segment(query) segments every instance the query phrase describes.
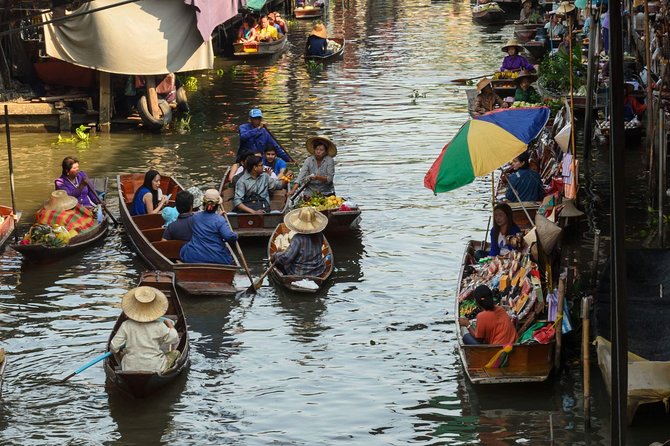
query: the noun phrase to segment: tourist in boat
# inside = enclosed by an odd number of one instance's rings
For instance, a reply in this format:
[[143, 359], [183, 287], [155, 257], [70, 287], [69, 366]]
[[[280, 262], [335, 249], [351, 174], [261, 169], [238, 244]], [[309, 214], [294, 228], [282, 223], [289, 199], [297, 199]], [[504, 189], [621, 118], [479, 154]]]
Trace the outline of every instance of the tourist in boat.
[[515, 93], [514, 100], [535, 104], [541, 102], [541, 97], [531, 85], [537, 78], [537, 76], [528, 72], [522, 71], [515, 80], [517, 86]]
[[226, 218], [218, 213], [222, 200], [217, 189], [208, 189], [205, 193], [203, 199], [204, 210], [193, 215], [192, 219], [192, 238], [180, 250], [181, 261], [188, 263], [211, 263], [233, 265], [234, 260], [225, 242], [236, 243], [237, 235], [229, 225]]
[[253, 43], [257, 41], [257, 34], [255, 21], [252, 17], [248, 17], [244, 19], [244, 20], [239, 30], [238, 35], [238, 43]]
[[474, 289], [471, 296], [475, 303], [484, 310], [477, 314], [476, 319], [475, 328], [473, 328], [470, 319], [463, 317], [459, 317], [459, 326], [466, 328], [468, 332], [463, 335], [463, 342], [467, 345], [487, 344], [494, 345], [505, 345], [514, 344], [517, 338], [517, 334], [514, 325], [505, 310], [498, 305], [494, 304], [492, 290], [486, 285], [480, 285]]
[[110, 343], [110, 349], [113, 353], [122, 355], [121, 367], [124, 372], [163, 372], [171, 367], [180, 354], [178, 350], [171, 350], [172, 346], [176, 346], [179, 341], [179, 336], [171, 319], [163, 318], [168, 308], [168, 300], [164, 293], [154, 287], [142, 286], [130, 290], [123, 296], [121, 304], [124, 314], [129, 318], [122, 323]]
[[278, 35], [280, 37], [286, 34], [285, 33], [283, 29], [279, 23], [275, 20], [275, 13], [268, 13], [268, 18], [270, 26], [273, 26], [277, 29]]
[[257, 153], [249, 152], [245, 152], [240, 154], [237, 161], [231, 168], [229, 172], [229, 176], [228, 180], [231, 186], [235, 187], [236, 182], [241, 178], [245, 171], [245, 164], [248, 157], [252, 156], [256, 156], [263, 159], [263, 154], [259, 152]]
[[287, 165], [284, 161], [277, 157], [277, 153], [275, 147], [269, 146], [265, 151], [265, 156], [263, 160], [264, 166], [269, 167], [271, 171], [277, 178], [282, 176], [286, 171]]
[[245, 172], [235, 185], [235, 193], [232, 205], [234, 210], [238, 212], [254, 214], [261, 214], [270, 212], [270, 190], [280, 189], [285, 187], [285, 182], [280, 180], [271, 178], [268, 174], [264, 172], [264, 166], [261, 158], [254, 155], [247, 158], [245, 166]]
[[178, 213], [179, 213], [177, 219], [173, 222], [167, 225], [162, 237], [162, 240], [180, 240], [187, 241], [191, 240], [192, 234], [194, 197], [190, 192], [181, 190], [183, 191], [178, 192], [175, 201], [175, 206]]
[[267, 16], [262, 16], [259, 24], [256, 29], [256, 37], [257, 41], [262, 42], [270, 42], [278, 39], [279, 37], [277, 29], [274, 26], [270, 25], [269, 20]]
[[337, 154], [337, 147], [330, 139], [324, 136], [317, 136], [308, 138], [306, 145], [306, 149], [311, 155], [304, 162], [300, 170], [296, 183], [291, 192], [292, 195], [299, 185], [309, 181], [304, 191], [309, 195], [316, 193], [326, 196], [335, 195], [333, 180], [335, 172], [334, 162], [334, 158]]
[[275, 11], [272, 14], [274, 21], [280, 28], [282, 34], [284, 34], [284, 35], [288, 33], [288, 26], [281, 16], [280, 13]]
[[505, 199], [510, 202], [530, 202], [539, 201], [544, 197], [545, 193], [540, 175], [529, 166], [530, 155], [527, 151], [514, 158], [511, 164], [514, 171], [507, 176], [508, 187], [505, 195]]
[[536, 13], [533, 7], [533, 0], [523, 0], [521, 5], [521, 9], [519, 19], [514, 23], [519, 24], [529, 24], [536, 22], [530, 18]]
[[240, 143], [238, 151], [238, 160], [240, 155], [246, 152], [257, 153], [264, 153], [265, 149], [270, 145], [274, 147], [277, 151], [277, 155], [286, 162], [293, 161], [290, 157], [281, 147], [270, 134], [266, 127], [266, 123], [262, 120], [263, 116], [262, 111], [258, 108], [252, 108], [249, 113], [249, 122], [244, 124], [240, 125], [239, 129]]
[[476, 115], [484, 114], [497, 108], [505, 108], [510, 107], [508, 103], [502, 100], [493, 90], [491, 82], [488, 78], [484, 78], [478, 82], [477, 86], [478, 94], [475, 99], [474, 106], [474, 110]]
[[78, 203], [84, 206], [89, 207], [99, 203], [99, 201], [94, 190], [90, 189], [88, 183], [88, 177], [86, 173], [80, 170], [79, 160], [73, 157], [68, 156], [62, 160], [62, 173], [60, 177], [55, 180], [55, 190], [63, 190], [69, 195], [77, 199]]
[[510, 39], [505, 46], [501, 47], [503, 52], [507, 53], [502, 62], [500, 71], [509, 71], [516, 72], [524, 70], [529, 71], [535, 71], [535, 67], [524, 57], [519, 54], [521, 52], [522, 48], [516, 40], [517, 39]]
[[505, 255], [515, 248], [510, 242], [509, 237], [520, 233], [521, 229], [513, 222], [513, 213], [511, 207], [506, 203], [499, 203], [494, 207], [493, 218], [493, 226], [490, 235], [491, 244], [489, 256]]
[[328, 224], [328, 218], [313, 207], [304, 207], [290, 211], [285, 215], [284, 222], [289, 229], [295, 233], [292, 238], [288, 248], [284, 251], [273, 254], [271, 261], [276, 262], [275, 266], [285, 274], [300, 276], [319, 276], [326, 270], [326, 264], [322, 252], [324, 238], [322, 232]]
[[150, 169], [145, 175], [143, 185], [136, 191], [131, 204], [131, 215], [157, 214], [161, 212], [163, 208], [168, 203], [168, 198], [162, 195], [160, 184], [161, 178], [159, 172]]

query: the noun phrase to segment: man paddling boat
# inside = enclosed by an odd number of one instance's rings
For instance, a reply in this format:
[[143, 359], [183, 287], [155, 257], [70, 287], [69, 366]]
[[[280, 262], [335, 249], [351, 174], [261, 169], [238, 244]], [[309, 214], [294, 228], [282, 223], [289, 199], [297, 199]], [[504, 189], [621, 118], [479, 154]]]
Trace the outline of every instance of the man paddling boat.
[[267, 129], [265, 122], [261, 119], [263, 118], [262, 111], [258, 108], [253, 108], [249, 113], [249, 122], [239, 126], [240, 143], [238, 151], [238, 159], [241, 154], [246, 153], [265, 153], [266, 147], [271, 146], [276, 148], [277, 156], [287, 162], [292, 162], [291, 158], [270, 134]]

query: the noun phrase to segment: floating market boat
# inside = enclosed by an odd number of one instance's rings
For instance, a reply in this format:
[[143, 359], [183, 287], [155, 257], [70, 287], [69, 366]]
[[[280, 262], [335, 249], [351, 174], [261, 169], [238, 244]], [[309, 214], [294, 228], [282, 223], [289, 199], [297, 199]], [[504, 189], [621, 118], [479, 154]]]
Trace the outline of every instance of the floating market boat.
[[542, 27], [542, 24], [515, 24], [514, 29], [514, 35], [518, 41], [522, 43], [527, 42], [535, 37], [536, 33], [538, 27]]
[[[552, 371], [554, 363], [555, 340], [551, 338], [548, 343], [534, 343], [515, 344], [507, 357], [507, 366], [497, 367], [490, 365], [501, 352], [503, 346], [486, 344], [472, 345], [465, 345], [462, 338], [465, 329], [459, 325], [459, 316], [467, 317], [467, 313], [462, 313], [466, 308], [466, 302], [472, 302], [468, 292], [481, 283], [477, 268], [486, 269], [491, 267], [478, 264], [475, 260], [475, 251], [482, 249], [482, 242], [470, 241], [465, 250], [458, 282], [457, 298], [455, 304], [455, 321], [458, 328], [458, 351], [466, 374], [473, 384], [496, 384], [546, 381]], [[507, 274], [503, 280], [510, 280], [510, 286], [516, 281], [530, 280], [534, 289], [527, 294], [520, 293], [517, 301], [511, 304], [511, 307], [523, 325], [518, 331], [522, 334], [530, 327], [532, 322], [542, 322], [531, 317], [538, 308], [537, 302], [541, 301], [541, 286], [538, 292], [539, 281], [535, 282], [533, 278], [527, 279], [524, 263], [518, 261], [516, 273], [519, 278], [514, 275], [514, 260], [500, 261], [500, 271]], [[488, 242], [483, 248], [487, 253], [490, 246]], [[484, 273], [493, 277], [490, 271]], [[522, 289], [527, 285], [523, 285], [517, 288]], [[532, 292], [536, 293], [534, 298]]]
[[15, 218], [13, 210], [11, 207], [5, 206], [0, 205], [0, 217], [2, 218], [2, 222], [0, 224], [0, 247], [4, 246], [4, 245], [14, 230], [16, 225], [20, 219], [22, 214], [21, 211], [17, 213]]
[[472, 18], [475, 22], [486, 25], [498, 24], [505, 23], [505, 12], [495, 1], [481, 5], [477, 5], [472, 8]]
[[318, 62], [329, 62], [334, 60], [338, 58], [343, 54], [345, 47], [346, 42], [344, 38], [329, 38], [328, 40], [334, 41], [340, 45], [339, 50], [323, 56], [310, 55], [309, 56], [305, 50], [305, 60], [312, 60]]
[[[104, 360], [104, 368], [108, 384], [113, 384], [123, 391], [137, 398], [143, 398], [172, 382], [190, 365], [189, 354], [189, 338], [187, 326], [183, 311], [175, 286], [175, 274], [155, 271], [143, 273], [138, 286], [150, 286], [162, 291], [168, 299], [168, 308], [164, 317], [173, 320], [175, 328], [179, 335], [179, 342], [176, 348], [180, 353], [173, 366], [164, 372], [160, 373], [152, 372], [125, 372], [121, 370], [120, 362], [113, 354]], [[129, 318], [122, 312], [114, 327], [107, 343], [107, 352], [109, 352], [111, 342], [123, 322]]]
[[[343, 206], [345, 202], [344, 198], [338, 197], [321, 197], [315, 198], [313, 196], [308, 205], [315, 207], [320, 212], [328, 218], [328, 222], [324, 234], [335, 236], [349, 234], [359, 226], [362, 210], [358, 207], [351, 207]], [[296, 207], [304, 206], [306, 202], [301, 202]], [[335, 200], [335, 204], [330, 204], [328, 200]]]
[[245, 58], [254, 58], [271, 56], [281, 52], [287, 47], [287, 39], [283, 34], [279, 39], [267, 42], [263, 42], [245, 43], [237, 42], [233, 44], [234, 50], [234, 56]]
[[[307, 293], [315, 293], [323, 287], [333, 272], [334, 266], [334, 260], [331, 247], [326, 238], [324, 237], [322, 252], [326, 265], [325, 271], [319, 276], [309, 276], [287, 275], [283, 274], [278, 268], [273, 267], [270, 273], [273, 280], [278, 284], [294, 292]], [[280, 251], [278, 244], [278, 237], [290, 233], [289, 229], [284, 223], [280, 223], [275, 230], [270, 238], [267, 250], [268, 256], [268, 260], [272, 258], [272, 255]], [[302, 281], [312, 281], [317, 286], [314, 288], [307, 288], [296, 284]]]
[[303, 7], [296, 7], [294, 11], [294, 15], [296, 19], [312, 19], [320, 17], [323, 15], [323, 7], [319, 6], [315, 7], [315, 6], [308, 5]]
[[[233, 284], [235, 273], [241, 268], [233, 250], [229, 246], [235, 265], [229, 265], [202, 263], [181, 263], [180, 258], [180, 249], [186, 242], [178, 240], [162, 240], [164, 220], [161, 214], [152, 214], [131, 216], [129, 208], [136, 191], [143, 183], [145, 174], [123, 174], [117, 176], [120, 216], [130, 240], [138, 254], [152, 269], [161, 271], [174, 273], [177, 288], [192, 296], [233, 296], [237, 291]], [[161, 176], [161, 189], [164, 195], [170, 194], [173, 198], [184, 188], [174, 179], [167, 176]]]
[[[105, 215], [102, 221], [83, 233], [72, 237], [66, 245], [57, 247], [43, 245], [41, 244], [11, 244], [12, 249], [22, 254], [24, 258], [36, 263], [45, 263], [57, 261], [64, 257], [81, 252], [94, 245], [104, 239], [107, 234], [109, 227], [108, 221]], [[98, 195], [104, 197], [107, 191], [108, 178], [92, 178], [91, 182], [98, 193]]]

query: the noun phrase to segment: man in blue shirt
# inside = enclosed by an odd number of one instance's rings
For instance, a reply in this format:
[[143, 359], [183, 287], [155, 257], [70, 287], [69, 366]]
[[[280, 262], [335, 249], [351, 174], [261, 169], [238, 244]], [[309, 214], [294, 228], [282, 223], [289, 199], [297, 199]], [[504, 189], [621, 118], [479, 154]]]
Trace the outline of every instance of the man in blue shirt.
[[261, 110], [257, 108], [253, 108], [249, 113], [249, 122], [239, 126], [240, 142], [238, 152], [238, 156], [243, 153], [247, 152], [256, 153], [264, 153], [266, 147], [271, 146], [276, 148], [277, 156], [287, 162], [293, 161], [291, 157], [284, 151], [269, 133], [264, 122], [262, 120], [262, 114]]
[[175, 206], [179, 214], [177, 220], [169, 224], [164, 231], [162, 238], [164, 240], [180, 240], [187, 241], [191, 240], [192, 234], [192, 228], [193, 222], [192, 218], [193, 214], [192, 210], [194, 201], [194, 196], [189, 192], [183, 190], [179, 192], [178, 191], [175, 202]]
[[285, 161], [277, 157], [277, 153], [276, 149], [272, 146], [268, 146], [265, 151], [265, 155], [263, 161], [264, 166], [270, 167], [273, 171], [276, 176], [280, 177], [286, 170], [287, 165]]

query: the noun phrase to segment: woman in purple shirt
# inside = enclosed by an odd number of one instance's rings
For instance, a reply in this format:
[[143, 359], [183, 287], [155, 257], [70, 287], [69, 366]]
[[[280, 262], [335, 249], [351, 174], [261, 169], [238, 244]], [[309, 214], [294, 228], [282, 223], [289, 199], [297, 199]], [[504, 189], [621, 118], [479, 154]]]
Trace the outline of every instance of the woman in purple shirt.
[[522, 48], [515, 39], [510, 39], [505, 46], [502, 47], [502, 51], [508, 54], [503, 60], [500, 71], [508, 71], [517, 72], [523, 70], [533, 72], [535, 71], [535, 67], [529, 63], [527, 59], [519, 54]]
[[73, 157], [66, 157], [62, 162], [62, 175], [55, 180], [55, 190], [64, 190], [70, 196], [77, 198], [79, 204], [89, 207], [99, 203], [99, 201], [94, 191], [89, 188], [88, 182], [88, 178], [85, 172], [79, 170], [79, 161]]

